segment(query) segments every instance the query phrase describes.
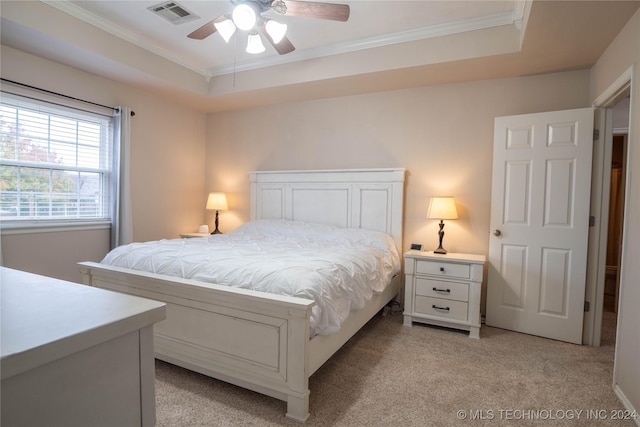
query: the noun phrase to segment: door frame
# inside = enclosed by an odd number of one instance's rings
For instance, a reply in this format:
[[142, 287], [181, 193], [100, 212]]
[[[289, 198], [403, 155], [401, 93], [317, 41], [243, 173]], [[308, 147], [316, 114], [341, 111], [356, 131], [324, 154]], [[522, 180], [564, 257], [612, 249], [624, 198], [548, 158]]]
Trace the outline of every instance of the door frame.
[[[606, 265], [606, 246], [608, 229], [611, 157], [613, 133], [610, 108], [629, 94], [633, 97], [632, 91], [635, 68], [634, 64], [622, 74], [599, 96], [593, 101], [592, 106], [597, 109], [594, 123], [600, 131], [599, 139], [594, 140], [591, 199], [591, 215], [595, 219], [589, 233], [589, 246], [587, 256], [587, 263], [588, 267], [585, 294], [585, 300], [590, 306], [589, 310], [585, 312], [583, 323], [583, 344], [600, 346]], [[625, 193], [623, 230], [627, 230], [628, 217], [627, 212], [627, 197]], [[625, 252], [626, 244], [625, 231], [623, 231], [621, 253]], [[624, 265], [620, 265], [620, 281], [624, 276]], [[629, 159], [627, 152], [627, 172]], [[626, 180], [630, 179], [628, 171]], [[618, 309], [618, 317], [622, 313]]]

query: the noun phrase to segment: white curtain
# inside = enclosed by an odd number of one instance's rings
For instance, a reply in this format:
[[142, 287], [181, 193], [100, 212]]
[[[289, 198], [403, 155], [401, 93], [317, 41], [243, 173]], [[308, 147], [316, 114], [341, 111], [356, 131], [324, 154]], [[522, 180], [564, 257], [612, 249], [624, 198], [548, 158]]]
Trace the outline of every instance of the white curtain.
[[130, 133], [131, 111], [130, 107], [125, 107], [119, 106], [115, 115], [114, 138], [113, 169], [112, 192], [115, 199], [113, 205], [111, 233], [111, 247], [114, 248], [124, 244], [131, 243], [133, 239], [132, 222], [131, 196], [130, 191]]

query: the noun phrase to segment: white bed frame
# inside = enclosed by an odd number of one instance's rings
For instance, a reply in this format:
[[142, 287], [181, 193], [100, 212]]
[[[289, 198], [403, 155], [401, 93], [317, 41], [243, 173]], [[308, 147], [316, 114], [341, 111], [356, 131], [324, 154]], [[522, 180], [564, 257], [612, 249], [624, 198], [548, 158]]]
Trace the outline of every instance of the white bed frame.
[[[287, 417], [303, 422], [309, 417], [309, 396], [308, 379], [315, 371], [399, 292], [401, 287], [401, 275], [397, 275], [383, 293], [375, 295], [365, 308], [353, 312], [337, 334], [309, 337], [310, 315], [314, 301], [216, 285], [82, 261], [80, 267], [84, 284], [166, 302], [167, 318], [154, 326], [154, 345], [157, 358], [209, 376], [283, 400], [287, 402]], [[277, 218], [325, 223], [346, 227], [372, 229], [386, 232], [394, 238], [398, 251], [402, 254], [402, 223], [404, 179], [404, 169], [357, 169], [353, 170], [277, 171], [250, 173], [251, 191], [251, 219], [268, 219]]]

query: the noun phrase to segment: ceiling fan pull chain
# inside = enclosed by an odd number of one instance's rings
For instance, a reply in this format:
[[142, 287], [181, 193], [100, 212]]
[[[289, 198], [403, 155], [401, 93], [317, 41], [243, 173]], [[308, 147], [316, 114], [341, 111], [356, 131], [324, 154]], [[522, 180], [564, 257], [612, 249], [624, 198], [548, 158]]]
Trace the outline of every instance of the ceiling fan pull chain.
[[236, 85], [236, 73], [237, 53], [237, 40], [238, 38], [237, 33], [234, 37], [234, 51], [233, 58], [234, 56], [233, 69], [233, 86], [235, 89]]

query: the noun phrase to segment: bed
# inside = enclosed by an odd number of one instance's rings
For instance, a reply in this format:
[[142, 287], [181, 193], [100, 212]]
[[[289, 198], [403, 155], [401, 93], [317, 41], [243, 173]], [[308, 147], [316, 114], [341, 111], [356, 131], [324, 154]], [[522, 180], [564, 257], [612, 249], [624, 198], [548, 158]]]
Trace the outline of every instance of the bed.
[[[318, 303], [312, 299], [204, 282], [197, 274], [188, 279], [101, 263], [81, 262], [80, 267], [84, 284], [161, 301], [167, 303], [167, 319], [154, 326], [154, 347], [157, 358], [197, 372], [286, 401], [287, 417], [304, 422], [309, 416], [309, 377], [372, 317], [397, 295], [401, 287], [401, 274], [390, 275], [386, 284], [370, 294], [362, 306], [350, 311], [338, 328], [319, 329], [316, 317]], [[398, 253], [402, 253], [402, 224], [404, 177], [404, 169], [357, 169], [352, 170], [272, 171], [250, 173], [251, 223], [276, 223], [283, 221], [298, 224], [333, 227], [385, 233], [396, 247]]]

